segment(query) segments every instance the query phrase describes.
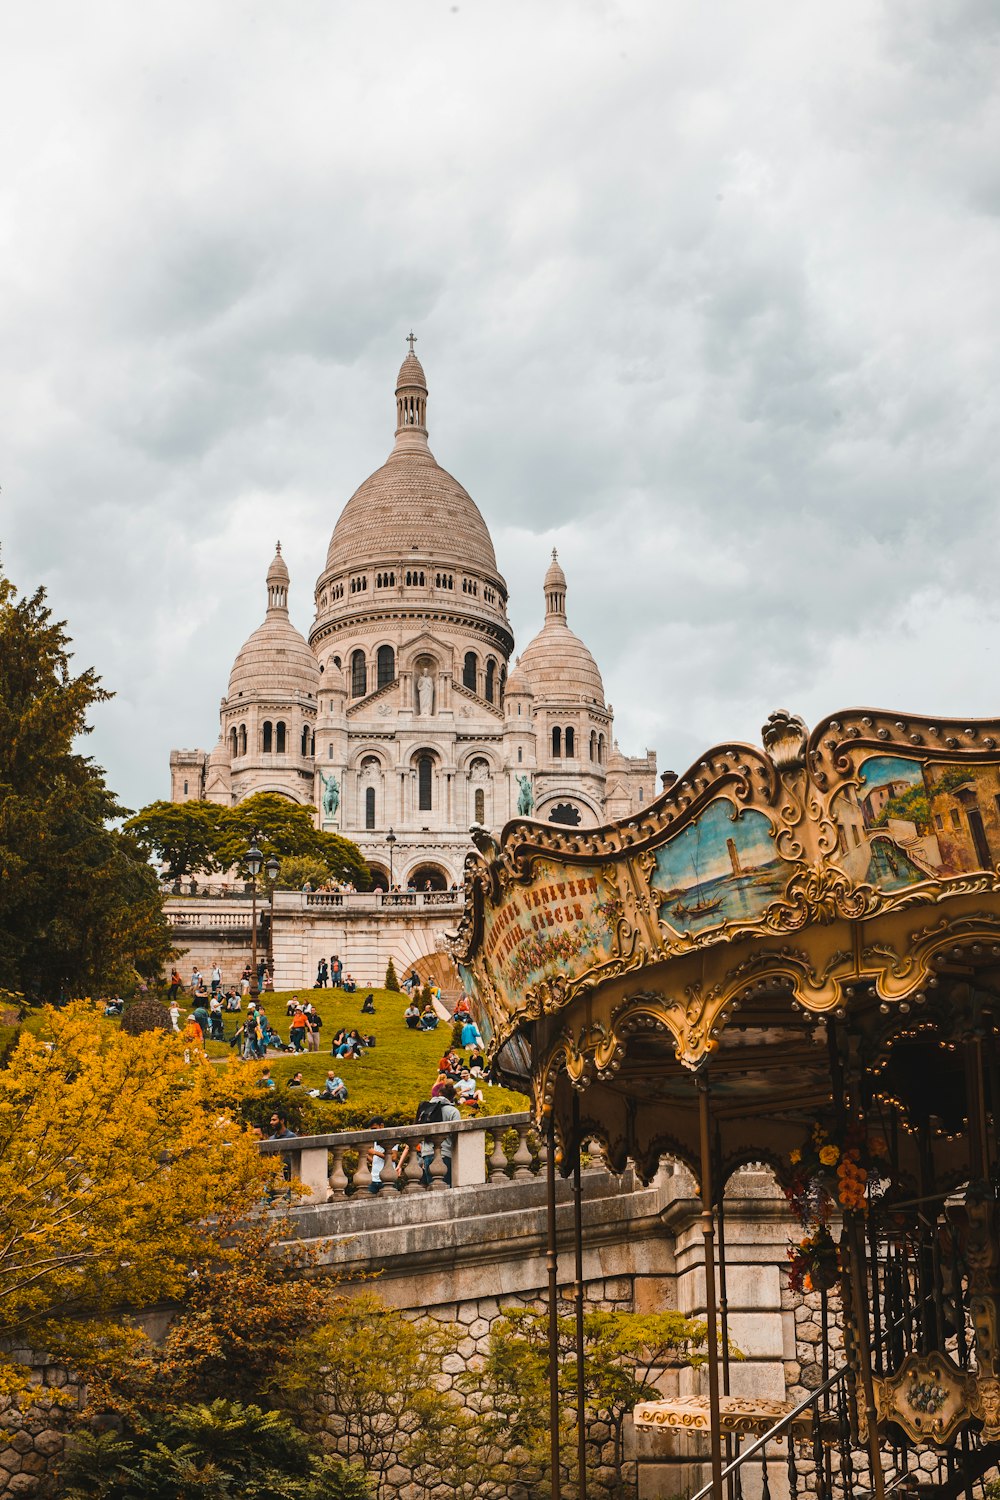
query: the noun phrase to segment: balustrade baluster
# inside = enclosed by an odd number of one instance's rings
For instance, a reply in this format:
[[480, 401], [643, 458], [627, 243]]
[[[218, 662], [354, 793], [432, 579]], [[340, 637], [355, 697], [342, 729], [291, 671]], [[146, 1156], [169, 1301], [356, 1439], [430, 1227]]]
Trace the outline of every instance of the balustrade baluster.
[[496, 1128], [493, 1133], [493, 1149], [488, 1162], [489, 1169], [488, 1180], [492, 1183], [506, 1177], [508, 1164], [506, 1154], [503, 1148], [503, 1132], [500, 1128]]
[[394, 1146], [388, 1141], [385, 1145], [385, 1156], [380, 1177], [380, 1189], [385, 1192], [393, 1192], [396, 1188], [399, 1176], [393, 1154]]
[[362, 1144], [357, 1147], [358, 1163], [353, 1176], [353, 1188], [355, 1193], [367, 1191], [371, 1184], [372, 1178], [371, 1170], [368, 1160], [369, 1145]]
[[826, 1465], [826, 1458], [822, 1436], [821, 1420], [818, 1402], [814, 1402], [812, 1409], [812, 1446], [815, 1484], [817, 1500], [832, 1500], [832, 1487]]
[[410, 1151], [405, 1164], [405, 1184], [401, 1190], [406, 1194], [413, 1194], [424, 1190], [422, 1159], [418, 1150], [416, 1141], [410, 1141]]
[[771, 1500], [768, 1463], [766, 1445], [761, 1451], [761, 1500]]
[[444, 1190], [447, 1186], [445, 1179], [448, 1170], [441, 1150], [442, 1138], [438, 1137], [434, 1142], [434, 1154], [430, 1163], [431, 1191]]
[[513, 1175], [515, 1180], [522, 1180], [533, 1177], [533, 1158], [528, 1142], [529, 1126], [518, 1126], [518, 1147], [513, 1159]]
[[349, 1181], [344, 1168], [344, 1147], [335, 1145], [331, 1150], [332, 1166], [329, 1182], [332, 1197], [341, 1198], [345, 1196]]
[[845, 1381], [841, 1380], [837, 1388], [838, 1443], [840, 1454], [840, 1463], [842, 1491], [845, 1496], [850, 1496], [854, 1486], [854, 1468], [851, 1445], [851, 1435]]
[[788, 1432], [788, 1450], [787, 1469], [790, 1500], [797, 1500], [798, 1490], [798, 1478], [794, 1438], [790, 1426]]

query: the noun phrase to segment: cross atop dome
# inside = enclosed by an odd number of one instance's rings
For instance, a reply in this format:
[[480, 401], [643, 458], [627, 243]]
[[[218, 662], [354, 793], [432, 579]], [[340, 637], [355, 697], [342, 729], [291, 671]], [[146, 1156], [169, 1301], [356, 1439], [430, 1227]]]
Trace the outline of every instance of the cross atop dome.
[[407, 341], [409, 345], [409, 352], [412, 356], [414, 353], [414, 345], [417, 340], [412, 330], [407, 337]]

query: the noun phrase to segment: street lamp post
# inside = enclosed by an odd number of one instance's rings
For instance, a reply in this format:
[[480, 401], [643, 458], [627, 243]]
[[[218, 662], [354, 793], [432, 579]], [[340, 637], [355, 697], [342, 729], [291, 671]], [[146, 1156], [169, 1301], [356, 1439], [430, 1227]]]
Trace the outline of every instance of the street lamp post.
[[256, 920], [257, 904], [257, 879], [263, 865], [263, 856], [257, 844], [258, 834], [254, 834], [244, 857], [245, 863], [250, 876], [252, 896], [252, 922], [251, 937], [252, 947], [250, 996], [255, 1002], [259, 995], [259, 986], [257, 966], [257, 924]]
[[267, 960], [273, 983], [274, 977], [274, 947], [273, 943], [274, 923], [274, 893], [276, 879], [280, 869], [279, 860], [272, 854], [265, 866], [269, 882], [269, 909], [268, 946]]
[[389, 873], [389, 888], [391, 894], [394, 882], [393, 875], [393, 858], [394, 846], [397, 840], [391, 825], [386, 836], [386, 841], [389, 851], [390, 870]]

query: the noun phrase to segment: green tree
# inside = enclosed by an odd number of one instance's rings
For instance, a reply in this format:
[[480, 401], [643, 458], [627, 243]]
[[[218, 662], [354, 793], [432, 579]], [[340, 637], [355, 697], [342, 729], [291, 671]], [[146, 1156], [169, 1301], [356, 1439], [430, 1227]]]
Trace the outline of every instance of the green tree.
[[22, 599], [8, 579], [0, 574], [0, 987], [43, 999], [132, 988], [137, 975], [157, 975], [171, 950], [155, 877], [133, 835], [108, 826], [125, 813], [105, 784], [103, 770], [73, 748], [77, 737], [89, 732], [88, 711], [110, 697], [92, 668], [73, 676], [66, 624], [54, 620], [41, 589]]
[[[588, 1424], [601, 1421], [611, 1430], [614, 1480], [602, 1490], [593, 1477], [589, 1488], [616, 1498], [629, 1492], [624, 1479], [623, 1429], [626, 1416], [639, 1401], [660, 1395], [653, 1378], [665, 1367], [702, 1363], [707, 1325], [673, 1312], [641, 1314], [595, 1310], [584, 1315], [584, 1368]], [[489, 1406], [483, 1418], [487, 1432], [498, 1442], [507, 1433], [508, 1443], [517, 1449], [526, 1472], [532, 1473], [540, 1494], [548, 1493], [546, 1475], [550, 1437], [548, 1423], [548, 1373], [549, 1351], [548, 1312], [508, 1307], [491, 1331], [489, 1349], [484, 1368], [467, 1381], [489, 1394]], [[574, 1316], [561, 1316], [558, 1321], [559, 1380], [565, 1424], [559, 1441], [566, 1469], [572, 1472], [576, 1455], [575, 1400], [577, 1381]]]
[[[304, 1420], [312, 1420], [314, 1398], [319, 1395], [348, 1443], [347, 1457], [360, 1461], [380, 1500], [396, 1493], [387, 1478], [394, 1464], [419, 1465], [449, 1483], [449, 1494], [462, 1494], [446, 1471], [454, 1436], [464, 1430], [460, 1401], [442, 1386], [443, 1360], [455, 1350], [455, 1331], [430, 1320], [414, 1320], [369, 1292], [337, 1300], [331, 1317], [302, 1343], [294, 1360], [278, 1376], [287, 1398], [299, 1404]], [[435, 1435], [442, 1445], [435, 1449]]]
[[931, 814], [927, 791], [922, 784], [908, 789], [907, 791], [889, 799], [878, 818], [875, 827], [885, 827], [891, 819], [899, 819], [913, 822], [919, 833], [924, 834], [930, 830], [931, 822]]
[[315, 888], [329, 880], [329, 872], [323, 860], [315, 854], [288, 856], [281, 861], [280, 869], [275, 884], [276, 889], [300, 891], [307, 882]]
[[387, 966], [385, 975], [384, 986], [385, 990], [396, 993], [400, 993], [400, 988], [392, 956], [390, 955]]
[[140, 1428], [127, 1427], [124, 1433], [81, 1431], [73, 1438], [63, 1469], [61, 1494], [69, 1500], [190, 1500], [231, 1500], [236, 1494], [247, 1500], [371, 1500], [371, 1493], [360, 1472], [339, 1460], [320, 1456], [314, 1443], [280, 1413], [219, 1398], [210, 1404], [192, 1404], [159, 1416]]
[[327, 874], [339, 880], [352, 881], [359, 890], [367, 890], [371, 881], [370, 872], [357, 846], [341, 836], [319, 830], [314, 825], [314, 808], [294, 803], [280, 794], [264, 792], [253, 795], [223, 813], [218, 856], [223, 867], [242, 866], [250, 839], [256, 834], [260, 834], [260, 847], [266, 858], [273, 854], [279, 859], [310, 856], [323, 865]]
[[194, 800], [180, 803], [160, 800], [152, 803], [128, 819], [124, 826], [147, 852], [153, 854], [166, 865], [164, 877], [174, 882], [196, 873], [210, 873], [219, 869], [220, 822], [222, 809], [215, 804]]

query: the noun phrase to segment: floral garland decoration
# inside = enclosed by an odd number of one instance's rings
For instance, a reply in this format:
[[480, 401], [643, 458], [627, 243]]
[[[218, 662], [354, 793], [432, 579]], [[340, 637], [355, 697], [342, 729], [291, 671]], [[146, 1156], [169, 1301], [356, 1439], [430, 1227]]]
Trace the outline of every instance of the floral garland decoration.
[[796, 1245], [789, 1246], [788, 1257], [790, 1263], [789, 1276], [789, 1286], [793, 1292], [826, 1291], [835, 1286], [843, 1270], [840, 1252], [827, 1226], [819, 1225], [812, 1233], [804, 1238]]
[[851, 1123], [840, 1136], [817, 1122], [802, 1147], [789, 1153], [793, 1172], [785, 1194], [805, 1229], [827, 1224], [835, 1210], [867, 1213], [871, 1193], [889, 1178], [888, 1147], [883, 1137], [867, 1134], [863, 1126]]

